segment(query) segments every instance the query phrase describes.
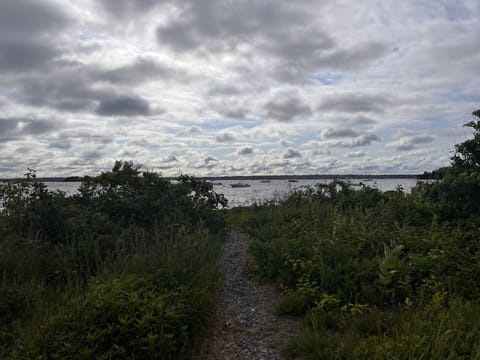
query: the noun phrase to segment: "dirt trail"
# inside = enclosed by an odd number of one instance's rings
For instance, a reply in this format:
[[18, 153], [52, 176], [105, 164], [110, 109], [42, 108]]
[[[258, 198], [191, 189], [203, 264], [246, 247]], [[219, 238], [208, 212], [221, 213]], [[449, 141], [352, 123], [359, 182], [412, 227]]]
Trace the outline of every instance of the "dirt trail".
[[287, 339], [295, 333], [297, 326], [297, 321], [291, 318], [275, 316], [275, 309], [280, 298], [279, 292], [270, 285], [259, 284], [245, 273], [245, 266], [248, 260], [248, 243], [237, 231], [231, 231], [228, 235], [223, 248], [222, 263], [224, 278], [224, 284], [217, 298], [217, 309], [214, 323], [210, 333], [207, 338], [206, 345], [201, 359], [210, 360], [224, 359], [273, 360], [280, 359], [281, 348]]

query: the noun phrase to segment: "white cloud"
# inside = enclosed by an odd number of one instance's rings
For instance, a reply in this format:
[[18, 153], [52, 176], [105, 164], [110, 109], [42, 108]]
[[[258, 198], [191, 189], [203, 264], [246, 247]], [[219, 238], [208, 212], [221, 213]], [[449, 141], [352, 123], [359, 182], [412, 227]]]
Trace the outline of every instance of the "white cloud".
[[286, 173], [355, 172], [369, 170], [377, 172], [422, 171], [448, 164], [451, 148], [471, 134], [460, 126], [471, 119], [469, 114], [480, 106], [480, 81], [478, 77], [480, 30], [480, 7], [476, 0], [379, 2], [372, 0], [357, 2], [335, 2], [300, 0], [293, 3], [276, 1], [164, 0], [80, 0], [73, 2], [54, 0], [2, 0], [0, 4], [0, 140], [0, 177], [23, 173], [28, 165], [45, 175], [95, 174], [108, 168], [119, 157], [131, 159], [169, 175], [181, 173], [212, 174], [246, 174], [267, 167], [269, 171]]

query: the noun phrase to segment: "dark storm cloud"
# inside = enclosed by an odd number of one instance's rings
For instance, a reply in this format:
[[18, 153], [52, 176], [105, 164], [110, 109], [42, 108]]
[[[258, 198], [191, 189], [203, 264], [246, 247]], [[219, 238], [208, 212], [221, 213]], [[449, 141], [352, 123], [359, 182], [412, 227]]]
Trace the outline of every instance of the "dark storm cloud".
[[283, 155], [283, 158], [286, 159], [298, 158], [302, 156], [300, 152], [297, 150], [290, 148], [286, 150]]
[[312, 111], [309, 105], [301, 98], [297, 92], [293, 91], [291, 92], [281, 92], [273, 96], [265, 105], [265, 114], [267, 118], [283, 122], [290, 122], [299, 117], [306, 117], [311, 115]]
[[139, 97], [133, 96], [119, 96], [114, 98], [106, 100], [101, 101], [99, 105], [96, 110], [96, 114], [103, 116], [128, 116], [149, 115], [151, 111], [149, 103], [143, 99]]
[[0, 139], [3, 141], [7, 141], [22, 138], [28, 136], [34, 136], [49, 133], [58, 128], [58, 122], [51, 120], [38, 119], [22, 118], [0, 118]]
[[380, 113], [384, 112], [389, 105], [391, 105], [391, 101], [383, 96], [362, 94], [346, 93], [348, 94], [337, 94], [326, 98], [319, 106], [319, 110], [330, 112], [343, 112], [350, 113], [367, 112]]

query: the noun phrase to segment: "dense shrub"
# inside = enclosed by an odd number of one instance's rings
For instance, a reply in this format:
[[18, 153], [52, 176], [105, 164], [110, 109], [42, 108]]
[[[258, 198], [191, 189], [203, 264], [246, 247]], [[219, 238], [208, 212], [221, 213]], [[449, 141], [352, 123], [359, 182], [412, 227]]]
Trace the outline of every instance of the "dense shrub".
[[143, 172], [130, 162], [117, 162], [112, 170], [93, 178], [86, 178], [76, 195], [69, 197], [60, 191], [53, 192], [37, 179], [34, 171], [28, 171], [25, 179], [0, 184], [0, 203], [4, 204], [0, 212], [0, 358], [27, 359], [80, 359], [84, 358], [113, 359], [176, 359], [190, 356], [195, 336], [212, 310], [214, 292], [218, 279], [217, 261], [224, 222], [220, 208], [226, 205], [226, 199], [212, 191], [212, 184], [184, 175], [174, 184], [155, 173]]

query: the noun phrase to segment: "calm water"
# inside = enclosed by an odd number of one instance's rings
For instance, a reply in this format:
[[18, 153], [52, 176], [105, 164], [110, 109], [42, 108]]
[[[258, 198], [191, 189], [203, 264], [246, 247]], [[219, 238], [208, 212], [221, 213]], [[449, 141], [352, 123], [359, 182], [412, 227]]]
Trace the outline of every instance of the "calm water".
[[[250, 185], [250, 187], [240, 188], [232, 188], [231, 184], [238, 183], [238, 180], [220, 180], [214, 182], [219, 184], [214, 186], [214, 190], [218, 193], [222, 193], [228, 199], [230, 207], [243, 206], [247, 206], [257, 202], [263, 202], [276, 199], [284, 198], [289, 192], [318, 184], [328, 184], [333, 179], [304, 179], [297, 182], [290, 182], [287, 180], [272, 180], [268, 183], [264, 183], [259, 180], [241, 180], [242, 183]], [[382, 191], [395, 190], [399, 185], [403, 187], [404, 191], [409, 192], [412, 187], [416, 185], [417, 179], [378, 179], [373, 181], [365, 182], [367, 186], [375, 187]], [[50, 190], [61, 190], [70, 195], [74, 194], [80, 185], [78, 182], [46, 182], [47, 185]], [[357, 183], [362, 180], [355, 179], [351, 183]]]

